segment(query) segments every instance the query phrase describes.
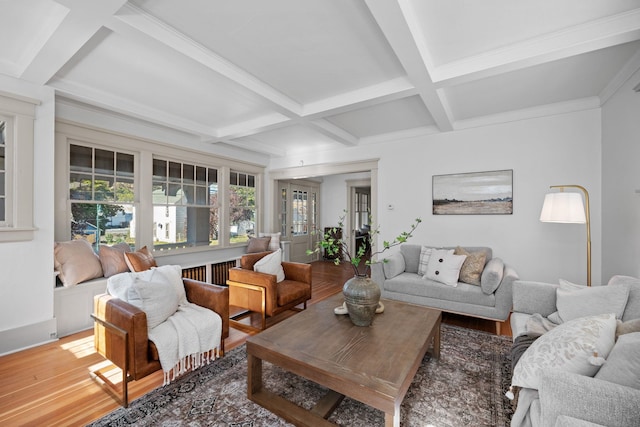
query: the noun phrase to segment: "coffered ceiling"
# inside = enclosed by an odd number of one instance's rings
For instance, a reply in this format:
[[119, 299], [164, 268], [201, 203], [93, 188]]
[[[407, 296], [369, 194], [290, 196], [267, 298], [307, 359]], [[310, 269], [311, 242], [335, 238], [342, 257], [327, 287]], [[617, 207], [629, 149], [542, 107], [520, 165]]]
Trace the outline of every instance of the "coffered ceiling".
[[222, 144], [272, 157], [401, 139], [405, 137], [442, 132], [601, 106], [640, 66], [640, 0], [217, 0], [0, 0], [0, 73], [55, 88], [61, 103], [70, 103], [173, 129], [209, 144]]

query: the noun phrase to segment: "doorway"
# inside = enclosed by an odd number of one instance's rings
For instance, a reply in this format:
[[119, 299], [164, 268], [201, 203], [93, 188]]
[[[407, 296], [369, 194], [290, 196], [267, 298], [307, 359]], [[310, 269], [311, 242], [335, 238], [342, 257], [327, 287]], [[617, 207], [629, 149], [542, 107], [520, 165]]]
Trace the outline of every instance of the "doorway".
[[349, 245], [357, 251], [361, 246], [365, 246], [365, 254], [361, 263], [369, 260], [371, 256], [371, 243], [369, 233], [371, 225], [371, 179], [362, 179], [360, 180], [347, 180], [347, 184], [349, 215], [348, 227], [351, 232]]
[[307, 263], [314, 260], [314, 257], [307, 255], [307, 250], [313, 250], [317, 236], [313, 233], [318, 227], [319, 198], [320, 184], [312, 181], [295, 180], [297, 181], [278, 181], [280, 199], [278, 215], [282, 239], [290, 241], [290, 261], [295, 262]]

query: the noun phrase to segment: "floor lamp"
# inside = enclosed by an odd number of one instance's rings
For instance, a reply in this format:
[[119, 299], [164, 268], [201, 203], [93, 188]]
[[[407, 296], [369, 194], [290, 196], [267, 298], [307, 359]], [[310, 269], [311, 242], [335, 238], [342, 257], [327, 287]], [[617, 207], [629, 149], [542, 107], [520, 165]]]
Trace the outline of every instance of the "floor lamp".
[[[561, 192], [550, 193], [546, 194], [540, 218], [541, 222], [570, 223], [586, 224], [587, 236], [587, 286], [591, 286], [591, 246], [590, 217], [589, 196], [588, 192], [584, 187], [577, 185], [554, 185], [549, 188], [559, 188]], [[564, 192], [564, 188], [576, 188], [580, 190], [584, 193], [584, 204], [580, 194], [573, 192]]]

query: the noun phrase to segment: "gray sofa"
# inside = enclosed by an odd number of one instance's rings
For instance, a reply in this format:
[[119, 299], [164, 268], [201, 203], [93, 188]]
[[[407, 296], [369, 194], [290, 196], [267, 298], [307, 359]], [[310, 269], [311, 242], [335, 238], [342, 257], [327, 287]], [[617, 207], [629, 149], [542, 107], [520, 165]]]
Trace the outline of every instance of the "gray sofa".
[[[599, 372], [592, 377], [559, 370], [550, 370], [542, 374], [538, 390], [523, 388], [519, 391], [516, 409], [511, 426], [640, 426], [640, 380], [634, 379], [638, 389], [603, 379]], [[559, 285], [547, 283], [517, 280], [513, 285], [513, 311], [510, 321], [514, 339], [522, 334], [537, 335], [529, 320], [533, 318], [554, 319], [558, 310], [557, 303], [557, 291]], [[624, 309], [616, 331], [620, 332], [620, 323], [640, 318], [640, 280], [626, 276], [613, 276], [607, 286], [629, 286], [628, 299], [621, 305]], [[600, 298], [593, 304], [587, 303], [597, 311], [607, 304]], [[637, 343], [640, 342], [640, 332], [632, 332], [626, 337], [632, 339]], [[584, 306], [580, 307], [577, 301], [571, 308], [587, 311]], [[621, 342], [619, 338], [609, 354], [609, 359], [620, 342]], [[628, 355], [636, 360], [636, 367], [640, 364], [637, 360], [638, 353]], [[628, 353], [619, 351], [617, 355], [626, 358]], [[611, 364], [609, 369], [617, 369], [618, 365]], [[607, 359], [601, 370], [611, 361]]]
[[403, 301], [439, 309], [443, 311], [488, 319], [496, 321], [496, 333], [500, 333], [502, 323], [508, 318], [512, 303], [512, 282], [518, 278], [513, 268], [506, 266], [501, 258], [493, 258], [491, 247], [464, 247], [465, 250], [471, 253], [482, 251], [486, 254], [486, 260], [479, 285], [460, 282], [454, 287], [432, 280], [426, 279], [418, 274], [422, 245], [402, 243], [400, 250], [384, 257], [386, 261], [372, 264], [371, 269], [371, 277], [381, 288], [383, 298]]

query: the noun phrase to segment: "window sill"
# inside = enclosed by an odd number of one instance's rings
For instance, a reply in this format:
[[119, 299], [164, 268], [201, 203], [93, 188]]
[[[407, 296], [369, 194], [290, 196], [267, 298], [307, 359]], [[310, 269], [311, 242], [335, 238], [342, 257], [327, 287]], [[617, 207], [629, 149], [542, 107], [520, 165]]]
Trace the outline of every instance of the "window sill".
[[34, 239], [34, 232], [38, 229], [29, 227], [19, 228], [13, 228], [7, 227], [5, 228], [0, 228], [0, 243], [5, 242], [29, 241]]

